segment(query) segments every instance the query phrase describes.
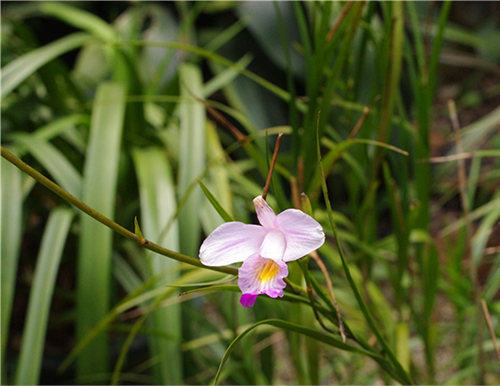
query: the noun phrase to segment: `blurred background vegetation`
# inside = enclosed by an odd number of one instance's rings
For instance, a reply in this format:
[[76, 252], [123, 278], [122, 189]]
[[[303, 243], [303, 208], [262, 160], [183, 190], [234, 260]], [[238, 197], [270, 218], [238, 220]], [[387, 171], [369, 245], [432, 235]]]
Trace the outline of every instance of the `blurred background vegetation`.
[[[376, 383], [499, 384], [500, 374], [494, 335], [500, 336], [500, 3], [496, 2], [138, 2], [7, 2], [2, 2], [2, 146], [93, 209], [133, 232], [135, 217], [145, 238], [180, 255], [161, 256], [119, 235], [72, 206], [2, 158], [1, 163], [2, 203], [1, 255], [2, 384], [208, 384], [221, 366], [218, 382], [225, 384], [372, 384]], [[234, 275], [188, 264], [183, 256], [197, 257], [201, 240], [226, 219], [256, 223], [251, 200], [262, 192], [277, 133], [284, 133], [268, 201], [277, 212], [297, 205], [295, 192], [306, 192], [311, 202], [313, 216], [324, 226], [328, 242], [318, 251], [329, 272], [327, 280], [313, 259], [290, 264], [290, 280], [295, 284], [281, 301], [260, 296], [252, 310], [241, 308]], [[349, 339], [342, 343], [334, 302], [327, 288], [331, 280]], [[325, 178], [318, 165], [318, 137]], [[322, 181], [326, 181], [329, 195], [322, 194]]]

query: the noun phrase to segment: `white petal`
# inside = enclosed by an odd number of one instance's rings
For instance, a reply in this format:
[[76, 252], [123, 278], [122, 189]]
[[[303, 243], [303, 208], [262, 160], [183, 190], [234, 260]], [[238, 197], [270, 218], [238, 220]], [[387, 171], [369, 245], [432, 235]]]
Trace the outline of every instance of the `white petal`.
[[276, 221], [277, 225], [282, 232], [286, 240], [286, 249], [283, 257], [283, 261], [287, 262], [299, 259], [322, 246], [325, 240], [325, 236], [321, 225], [311, 217], [300, 210], [292, 209], [288, 209], [277, 216]]
[[259, 252], [263, 240], [268, 231], [262, 227], [257, 225], [246, 224], [239, 222], [229, 222], [221, 225], [217, 228], [206, 238], [201, 246], [199, 255], [202, 263], [208, 266], [221, 266], [243, 261], [250, 256]]
[[277, 261], [281, 261], [285, 252], [287, 246], [285, 238], [282, 232], [278, 230], [274, 229], [266, 229], [267, 233], [262, 243], [260, 250], [260, 255], [265, 258], [271, 259]]
[[243, 294], [249, 294], [253, 295], [264, 294], [274, 298], [283, 296], [283, 289], [287, 286], [283, 279], [288, 275], [288, 269], [286, 264], [281, 261], [278, 262], [255, 255], [244, 261], [238, 272], [238, 284]]
[[257, 216], [260, 223], [263, 227], [270, 228], [275, 228], [275, 222], [276, 216], [273, 210], [261, 196], [257, 196], [253, 201], [256, 211]]

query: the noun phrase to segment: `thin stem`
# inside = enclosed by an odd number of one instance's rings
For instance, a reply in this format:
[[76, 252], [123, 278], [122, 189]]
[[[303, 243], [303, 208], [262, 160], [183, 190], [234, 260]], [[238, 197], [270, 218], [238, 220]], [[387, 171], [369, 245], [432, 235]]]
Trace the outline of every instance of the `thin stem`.
[[340, 14], [335, 21], [328, 33], [326, 38], [326, 42], [329, 43], [332, 39], [339, 27], [342, 22], [345, 18], [349, 10], [353, 4], [355, 2], [351, 1], [348, 1], [344, 6], [342, 9]]
[[487, 323], [491, 338], [493, 342], [494, 347], [500, 366], [500, 350], [497, 339], [496, 338], [495, 331], [494, 331], [489, 312], [487, 305], [484, 299], [482, 299], [481, 302], [482, 307], [486, 322]]
[[1, 150], [1, 156], [27, 174], [69, 203], [88, 215], [119, 234], [147, 249], [162, 255], [173, 259], [182, 262], [198, 267], [234, 275], [237, 275], [237, 270], [230, 267], [211, 267], [203, 265], [198, 259], [169, 250], [145, 239], [140, 240], [138, 236], [95, 210], [72, 195], [8, 151], [2, 145]]
[[[356, 125], [349, 135], [347, 140], [349, 140], [353, 139], [361, 128], [367, 118], [370, 111], [374, 106], [381, 98], [380, 94], [374, 98], [374, 99], [370, 105], [363, 108], [363, 113]], [[328, 176], [328, 171], [327, 174]]]
[[205, 108], [219, 123], [228, 128], [238, 141], [242, 144], [246, 143], [248, 140], [247, 136], [240, 131], [230, 122], [221, 114], [215, 109], [209, 105], [206, 101], [201, 99], [192, 92], [186, 84], [184, 86], [191, 96], [198, 102], [204, 105]]
[[276, 142], [274, 151], [267, 178], [266, 183], [264, 187], [262, 197], [264, 200], [266, 199], [270, 184], [271, 183], [271, 179], [275, 164], [278, 152], [280, 145], [281, 139], [283, 135], [281, 131], [278, 135]]
[[309, 254], [316, 262], [321, 270], [325, 278], [332, 302], [335, 308], [339, 324], [339, 328], [342, 339], [345, 344], [346, 338], [345, 331], [339, 307], [333, 290], [333, 286], [329, 276], [328, 271], [325, 265], [316, 250]]

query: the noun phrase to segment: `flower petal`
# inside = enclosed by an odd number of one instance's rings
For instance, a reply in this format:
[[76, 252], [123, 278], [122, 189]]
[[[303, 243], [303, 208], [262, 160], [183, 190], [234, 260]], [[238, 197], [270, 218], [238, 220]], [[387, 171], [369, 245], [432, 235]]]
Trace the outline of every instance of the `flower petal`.
[[282, 232], [278, 230], [272, 229], [266, 229], [267, 233], [262, 243], [260, 250], [260, 255], [265, 258], [271, 259], [275, 261], [282, 261], [285, 251], [287, 246], [285, 238]]
[[251, 295], [266, 294], [272, 298], [283, 297], [283, 289], [287, 286], [283, 279], [288, 275], [288, 269], [286, 264], [280, 261], [279, 262], [269, 259], [264, 258], [258, 255], [254, 255], [244, 261], [238, 272], [238, 284], [243, 294]]
[[261, 196], [257, 196], [253, 201], [256, 211], [257, 216], [260, 223], [263, 227], [270, 228], [275, 228], [275, 220], [276, 216], [273, 210]]
[[292, 209], [288, 209], [281, 213], [276, 218], [276, 222], [278, 227], [282, 232], [286, 240], [286, 249], [283, 256], [283, 261], [287, 262], [299, 259], [322, 246], [325, 240], [325, 236], [321, 225], [311, 217], [300, 210]]
[[239, 222], [229, 222], [221, 225], [212, 232], [204, 241], [200, 249], [200, 259], [203, 264], [209, 266], [221, 266], [243, 261], [250, 256], [259, 253], [261, 245], [268, 231], [262, 227], [257, 225], [246, 224]]
[[254, 304], [258, 295], [256, 294], [243, 294], [240, 299], [240, 303], [241, 303], [243, 307], [253, 307]]

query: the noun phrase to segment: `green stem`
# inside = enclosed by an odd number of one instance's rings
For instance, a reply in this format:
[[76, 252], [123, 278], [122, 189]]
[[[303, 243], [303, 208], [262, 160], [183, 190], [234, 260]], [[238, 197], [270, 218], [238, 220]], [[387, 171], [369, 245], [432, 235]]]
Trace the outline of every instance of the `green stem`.
[[211, 267], [203, 265], [198, 259], [178, 253], [162, 247], [154, 243], [147, 240], [140, 241], [136, 235], [95, 210], [78, 199], [69, 193], [11, 153], [1, 146], [1, 156], [27, 174], [46, 187], [57, 195], [99, 222], [128, 239], [138, 243], [140, 246], [164, 256], [198, 267], [234, 275], [237, 275], [237, 269], [229, 267]]

